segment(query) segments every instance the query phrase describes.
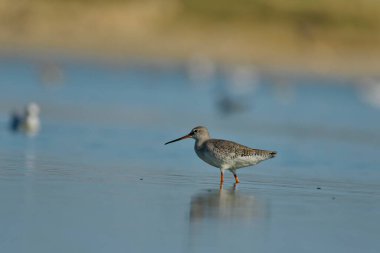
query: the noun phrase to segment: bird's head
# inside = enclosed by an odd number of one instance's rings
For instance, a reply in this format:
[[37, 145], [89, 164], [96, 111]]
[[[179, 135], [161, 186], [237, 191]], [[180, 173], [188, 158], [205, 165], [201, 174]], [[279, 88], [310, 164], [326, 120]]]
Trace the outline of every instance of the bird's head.
[[174, 140], [165, 143], [165, 145], [178, 141], [189, 138], [192, 138], [198, 141], [206, 140], [210, 138], [209, 135], [207, 128], [202, 126], [198, 126], [194, 128], [193, 128], [190, 133], [184, 136]]

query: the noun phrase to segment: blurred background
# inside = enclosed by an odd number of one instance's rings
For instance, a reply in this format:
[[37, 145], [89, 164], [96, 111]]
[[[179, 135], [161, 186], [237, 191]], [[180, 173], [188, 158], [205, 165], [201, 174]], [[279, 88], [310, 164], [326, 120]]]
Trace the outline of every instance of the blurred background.
[[380, 67], [378, 60], [380, 53], [379, 45], [380, 37], [380, 3], [370, 0], [298, 1], [286, 2], [278, 0], [263, 1], [259, 0], [218, 1], [158, 0], [113, 0], [109, 1], [91, 0], [71, 0], [67, 1], [55, 0], [18, 1], [0, 0], [0, 21], [2, 53], [25, 55], [57, 54], [75, 56], [94, 56], [108, 59], [114, 62], [118, 60], [126, 61], [130, 57], [158, 60], [186, 61], [200, 55], [214, 61], [228, 63], [250, 63], [266, 69], [319, 73], [360, 75], [365, 74], [376, 74]]
[[[0, 0], [0, 202], [0, 248], [10, 252], [149, 252], [153, 251], [200, 252], [207, 250], [250, 252], [357, 252], [364, 248], [371, 252], [378, 252], [380, 179], [380, 2], [371, 0], [321, 0], [317, 1], [245, 0], [109, 0]], [[207, 126], [212, 137], [232, 140], [254, 148], [276, 150], [279, 156], [255, 167], [239, 170], [240, 185], [234, 190], [232, 175], [226, 175], [226, 190], [219, 191], [219, 171], [200, 161], [194, 153], [191, 140], [164, 146], [165, 142], [184, 135], [197, 125]]]

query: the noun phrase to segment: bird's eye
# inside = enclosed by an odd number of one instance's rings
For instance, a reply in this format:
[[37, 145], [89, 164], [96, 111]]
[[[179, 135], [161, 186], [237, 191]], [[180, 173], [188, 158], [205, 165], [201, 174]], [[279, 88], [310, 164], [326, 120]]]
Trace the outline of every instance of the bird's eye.
[[195, 133], [199, 131], [196, 129], [192, 131]]

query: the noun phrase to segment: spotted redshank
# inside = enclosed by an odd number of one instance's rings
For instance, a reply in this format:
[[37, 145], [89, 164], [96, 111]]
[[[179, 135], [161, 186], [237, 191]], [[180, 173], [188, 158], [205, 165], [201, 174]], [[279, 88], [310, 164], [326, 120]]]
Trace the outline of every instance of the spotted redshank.
[[207, 127], [199, 126], [192, 129], [190, 133], [177, 139], [165, 143], [165, 145], [178, 141], [189, 138], [195, 139], [194, 149], [199, 158], [211, 165], [220, 169], [221, 175], [220, 181], [222, 185], [224, 181], [224, 171], [229, 170], [234, 176], [236, 183], [239, 183], [239, 179], [236, 173], [236, 170], [244, 167], [255, 165], [265, 160], [275, 157], [277, 152], [249, 148], [240, 144], [231, 141], [216, 139], [211, 139]]

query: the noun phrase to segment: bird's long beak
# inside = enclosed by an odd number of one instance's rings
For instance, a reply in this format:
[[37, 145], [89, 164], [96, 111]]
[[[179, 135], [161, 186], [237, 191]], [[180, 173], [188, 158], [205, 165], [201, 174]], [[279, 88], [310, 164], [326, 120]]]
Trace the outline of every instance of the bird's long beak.
[[166, 143], [165, 144], [165, 145], [175, 142], [185, 139], [190, 138], [193, 136], [190, 134], [188, 134], [184, 136], [174, 140], [170, 141]]

